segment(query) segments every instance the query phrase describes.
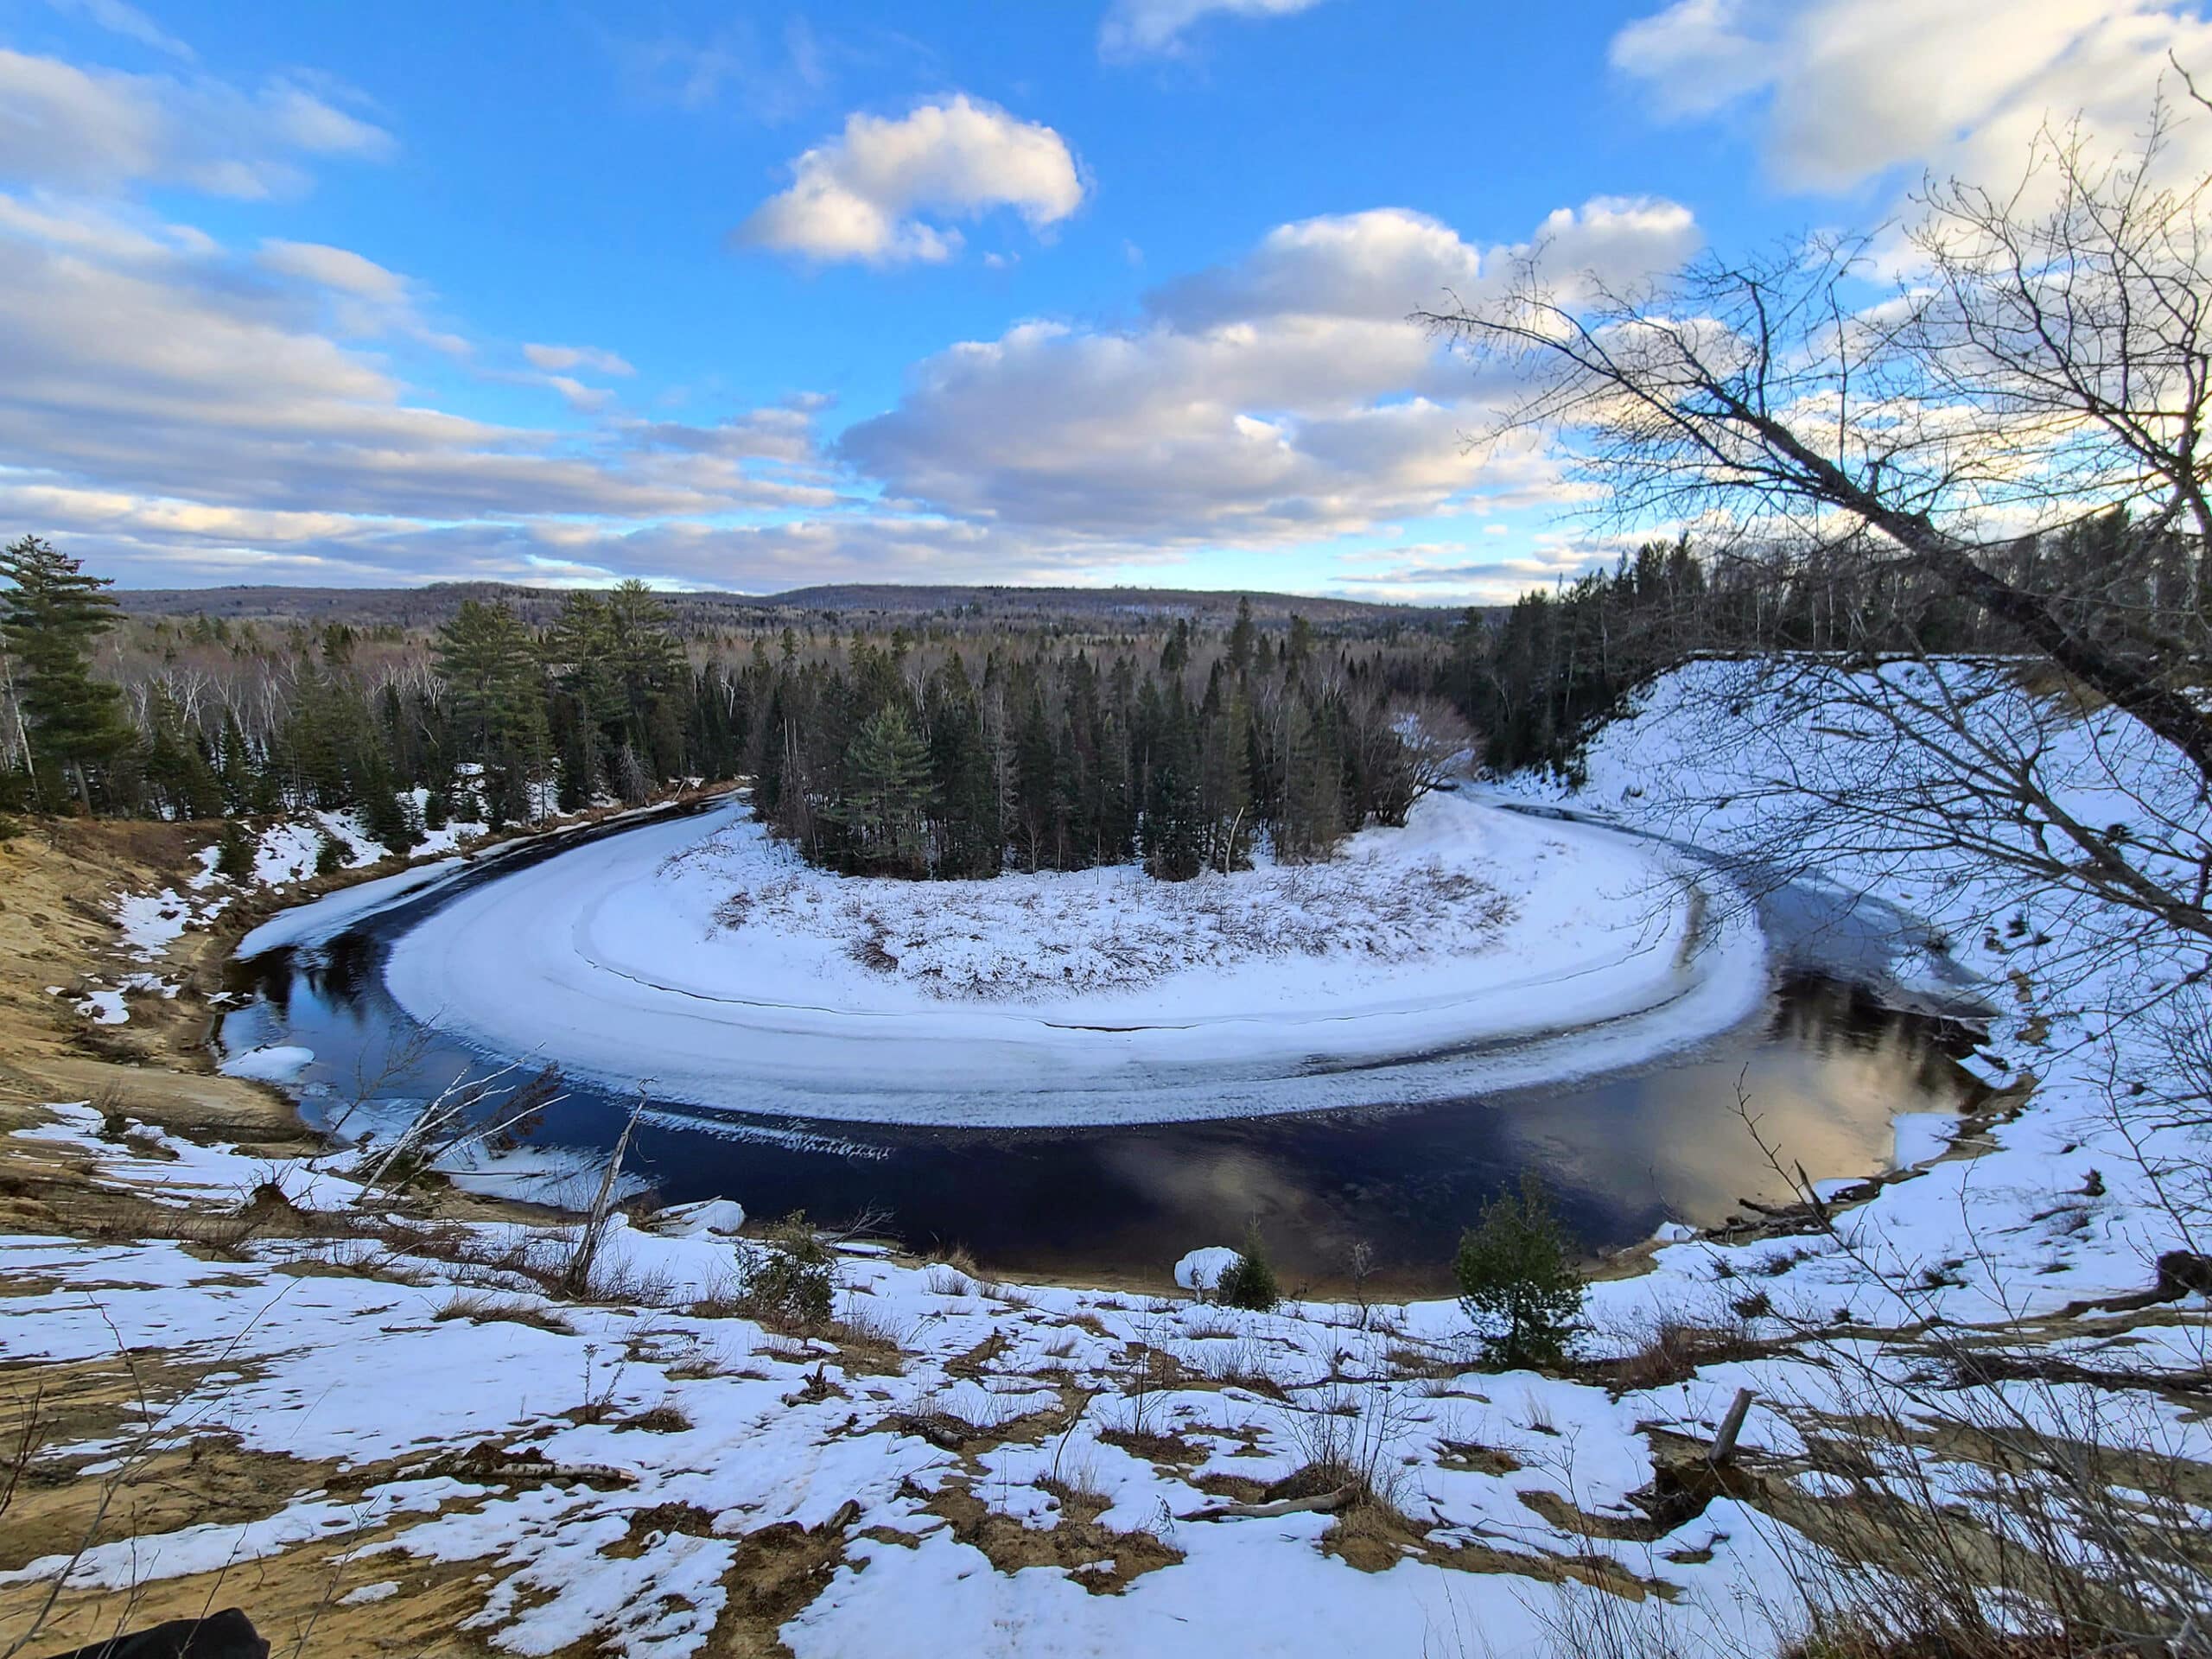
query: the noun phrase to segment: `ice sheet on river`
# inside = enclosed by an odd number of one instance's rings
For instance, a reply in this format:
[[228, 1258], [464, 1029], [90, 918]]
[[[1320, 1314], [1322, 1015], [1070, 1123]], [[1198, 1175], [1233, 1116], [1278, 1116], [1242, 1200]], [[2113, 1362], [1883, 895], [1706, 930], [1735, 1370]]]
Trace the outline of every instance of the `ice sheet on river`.
[[1662, 850], [1601, 828], [1527, 820], [1462, 798], [1425, 800], [1406, 829], [1363, 831], [1331, 864], [1161, 885], [1129, 868], [938, 885], [853, 880], [809, 869], [748, 820], [740, 804], [593, 842], [461, 894], [396, 942], [386, 982], [408, 1011], [504, 1056], [524, 1056], [663, 1098], [753, 1113], [976, 1126], [1157, 1121], [1446, 1097], [1629, 1065], [1727, 1029], [1756, 1009], [1765, 987], [1764, 952], [1754, 926], [1738, 918], [1712, 924]]

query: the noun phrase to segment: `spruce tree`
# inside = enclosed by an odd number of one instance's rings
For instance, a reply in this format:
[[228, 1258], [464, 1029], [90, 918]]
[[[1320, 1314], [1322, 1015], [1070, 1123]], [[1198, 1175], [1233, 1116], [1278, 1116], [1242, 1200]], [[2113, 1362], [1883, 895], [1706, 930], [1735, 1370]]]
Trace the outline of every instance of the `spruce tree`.
[[144, 763], [145, 779], [162, 815], [173, 820], [216, 817], [223, 811], [222, 791], [194, 728], [190, 728], [165, 686], [156, 683], [149, 690], [146, 717], [148, 730]]
[[16, 665], [13, 680], [21, 740], [35, 776], [41, 767], [52, 767], [66, 790], [90, 811], [95, 778], [131, 744], [133, 734], [124, 713], [121, 690], [92, 674], [92, 647], [114, 625], [116, 607], [107, 580], [83, 575], [79, 563], [36, 537], [25, 536], [0, 553], [0, 575], [11, 585], [0, 592], [0, 637]]
[[980, 708], [963, 663], [957, 653], [948, 666], [931, 706], [929, 746], [938, 827], [938, 855], [931, 874], [955, 879], [996, 876], [1003, 862], [1004, 838]]
[[254, 839], [236, 818], [226, 820], [218, 842], [215, 874], [235, 882], [244, 883], [254, 874], [257, 858], [257, 846]]
[[1463, 1235], [1454, 1263], [1463, 1307], [1478, 1330], [1491, 1363], [1503, 1370], [1556, 1363], [1587, 1291], [1585, 1281], [1574, 1265], [1541, 1185], [1535, 1172], [1525, 1172], [1518, 1194], [1499, 1194], [1485, 1205], [1475, 1226]]
[[918, 875], [926, 874], [926, 830], [925, 810], [928, 797], [929, 766], [926, 747], [900, 709], [894, 705], [880, 709], [861, 724], [845, 756], [846, 788], [840, 816], [851, 836], [855, 865], [865, 872]]
[[1240, 680], [1248, 676], [1252, 670], [1256, 634], [1249, 600], [1248, 596], [1240, 598], [1236, 620], [1229, 638], [1229, 662], [1232, 671]]
[[219, 746], [218, 779], [225, 814], [238, 815], [257, 810], [261, 804], [258, 768], [235, 714], [226, 709]]
[[1279, 1282], [1266, 1253], [1256, 1219], [1249, 1222], [1244, 1241], [1236, 1261], [1223, 1272], [1214, 1289], [1217, 1300], [1226, 1306], [1254, 1311], [1272, 1311], [1281, 1300]]

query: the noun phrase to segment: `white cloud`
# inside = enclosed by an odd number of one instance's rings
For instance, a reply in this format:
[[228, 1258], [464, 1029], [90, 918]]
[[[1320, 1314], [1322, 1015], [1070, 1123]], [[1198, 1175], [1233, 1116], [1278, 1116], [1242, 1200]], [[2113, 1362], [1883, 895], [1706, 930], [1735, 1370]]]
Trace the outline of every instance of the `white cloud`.
[[202, 233], [189, 226], [162, 224], [142, 213], [118, 210], [112, 206], [39, 194], [27, 199], [0, 193], [0, 234], [79, 251], [117, 262], [173, 258], [181, 252], [200, 251], [207, 242]]
[[[1446, 543], [1382, 548], [1343, 559], [1344, 565], [1378, 565], [1382, 568], [1347, 569], [1337, 578], [1337, 586], [1357, 597], [1377, 601], [1430, 604], [1506, 605], [1533, 589], [1548, 589], [1613, 563], [1619, 550], [1606, 542], [1589, 543], [1547, 534], [1537, 536], [1526, 551], [1504, 556], [1480, 556], [1467, 546]], [[1497, 532], [1506, 533], [1504, 526], [1491, 526]]]
[[1441, 221], [1409, 210], [1392, 207], [1299, 221], [1271, 231], [1249, 258], [1166, 284], [1151, 298], [1154, 311], [1183, 327], [1204, 326], [1236, 318], [1298, 315], [1399, 321], [1417, 308], [1477, 297], [1487, 276], [1538, 251], [1560, 285], [1570, 287], [1585, 274], [1615, 287], [1680, 264], [1698, 245], [1699, 232], [1688, 208], [1659, 199], [1603, 197], [1549, 214], [1527, 244], [1480, 253]]
[[253, 199], [296, 191], [306, 182], [296, 156], [381, 157], [393, 148], [390, 135], [292, 83], [276, 80], [251, 96], [216, 81], [83, 69], [60, 60], [0, 49], [0, 177], [64, 189], [106, 192], [143, 183], [176, 183], [219, 195]]
[[[453, 358], [467, 358], [474, 349], [467, 340], [427, 321], [419, 308], [420, 289], [411, 279], [349, 250], [327, 245], [269, 239], [262, 243], [255, 262], [264, 271], [292, 283], [318, 301], [328, 327], [341, 337], [358, 340], [387, 336], [411, 340]], [[204, 259], [219, 260], [221, 249], [206, 239], [188, 247]]]
[[1263, 17], [1287, 16], [1310, 9], [1319, 0], [1113, 0], [1102, 22], [1099, 41], [1101, 54], [1110, 60], [1126, 60], [1151, 55], [1173, 55], [1183, 50], [1185, 33], [1209, 16]]
[[600, 348], [533, 343], [523, 346], [523, 356], [534, 366], [552, 374], [580, 369], [625, 378], [636, 373], [633, 365], [618, 353]]
[[793, 185], [763, 203], [734, 234], [738, 243], [798, 254], [817, 262], [855, 260], [877, 264], [947, 259], [962, 243], [961, 232], [943, 219], [974, 219], [998, 207], [1013, 207], [1034, 228], [1063, 220], [1078, 207], [1084, 192], [1074, 157], [1059, 135], [1048, 126], [1020, 121], [998, 107], [962, 96], [921, 105], [902, 118], [850, 116], [841, 136], [802, 154], [792, 165]]
[[266, 269], [375, 302], [397, 303], [404, 299], [407, 285], [404, 277], [354, 252], [327, 245], [270, 240], [263, 243], [257, 261]]
[[709, 426], [672, 422], [636, 422], [625, 429], [632, 441], [642, 447], [721, 455], [730, 459], [760, 458], [803, 463], [817, 457], [815, 416], [825, 404], [821, 399], [801, 398], [780, 406], [750, 410]]
[[[1656, 111], [1670, 118], [1705, 117], [1750, 99], [1762, 99], [1767, 164], [1781, 183], [1806, 191], [1842, 191], [1895, 167], [1926, 167], [1997, 185], [2018, 174], [2036, 127], [2084, 115], [2091, 129], [2119, 140], [2139, 130], [2173, 51], [2191, 67], [2212, 60], [2212, 22], [2177, 0], [1680, 0], [1619, 31], [1610, 47], [1614, 67], [1644, 86]], [[2197, 122], [2190, 140], [2197, 166], [2212, 152], [2212, 122]]]
[[[1465, 439], [1486, 419], [1470, 371], [1405, 319], [1453, 286], [1469, 297], [1530, 245], [1481, 251], [1439, 221], [1402, 209], [1389, 209], [1291, 224], [1269, 233], [1246, 260], [1166, 286], [1149, 299], [1150, 321], [1121, 331], [1028, 321], [992, 340], [962, 343], [920, 364], [899, 406], [845, 433], [839, 453], [897, 495], [976, 522], [1168, 547], [1228, 543], [1287, 545], [1353, 532], [1400, 518], [1447, 511], [1473, 493], [1539, 499], [1558, 488], [1554, 464], [1532, 449], [1474, 455]], [[1669, 202], [1599, 200], [1547, 220], [1545, 258], [1567, 255], [1618, 282], [1674, 266], [1695, 244], [1688, 212]]]
[[619, 518], [830, 507], [837, 493], [791, 464], [728, 453], [708, 442], [690, 449], [637, 442], [620, 427], [568, 435], [494, 425], [416, 401], [384, 359], [350, 349], [326, 331], [326, 297], [372, 310], [394, 330], [412, 327], [404, 278], [340, 250], [316, 245], [275, 244], [256, 256], [260, 269], [290, 277], [276, 283], [248, 282], [228, 256], [76, 232], [80, 220], [0, 211], [0, 446], [10, 481], [109, 498], [181, 502], [207, 512], [334, 514], [389, 521], [590, 514]]
[[188, 44], [161, 29], [149, 16], [124, 0], [48, 0], [55, 10], [84, 16], [98, 27], [185, 61], [193, 61], [197, 55]]

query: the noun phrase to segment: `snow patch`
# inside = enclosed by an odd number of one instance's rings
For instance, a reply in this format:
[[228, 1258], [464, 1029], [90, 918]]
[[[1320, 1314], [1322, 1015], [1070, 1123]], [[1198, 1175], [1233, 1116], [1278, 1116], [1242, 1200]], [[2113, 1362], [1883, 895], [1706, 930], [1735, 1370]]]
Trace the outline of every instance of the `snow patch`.
[[1211, 1291], [1217, 1287], [1222, 1276], [1234, 1268], [1241, 1259], [1241, 1252], [1224, 1247], [1205, 1247], [1189, 1252], [1176, 1263], [1173, 1274], [1175, 1283], [1183, 1288], [1195, 1292]]

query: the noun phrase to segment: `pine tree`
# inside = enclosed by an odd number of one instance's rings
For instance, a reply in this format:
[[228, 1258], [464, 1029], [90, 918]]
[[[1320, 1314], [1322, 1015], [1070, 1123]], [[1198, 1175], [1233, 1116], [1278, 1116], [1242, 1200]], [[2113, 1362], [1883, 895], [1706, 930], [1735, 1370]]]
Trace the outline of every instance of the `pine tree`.
[[467, 600], [440, 630], [435, 652], [436, 666], [451, 695], [454, 720], [464, 742], [479, 760], [537, 751], [544, 743], [545, 722], [541, 672], [530, 634], [505, 607]]
[[532, 637], [505, 607], [468, 600], [440, 631], [436, 653], [438, 669], [452, 695], [454, 717], [464, 749], [485, 766], [486, 811], [495, 826], [536, 817], [537, 794], [532, 784], [549, 771], [549, 741], [543, 668]]
[[1202, 801], [1200, 762], [1191, 707], [1179, 690], [1170, 687], [1164, 698], [1164, 722], [1150, 754], [1141, 831], [1147, 867], [1156, 878], [1172, 880], [1189, 880], [1205, 868], [1207, 849], [1206, 826]]
[[1477, 1326], [1491, 1363], [1503, 1370], [1559, 1362], [1566, 1338], [1586, 1295], [1586, 1284], [1571, 1260], [1541, 1181], [1533, 1172], [1526, 1172], [1518, 1194], [1500, 1194], [1486, 1204], [1476, 1224], [1463, 1235], [1454, 1264], [1463, 1308]]
[[162, 815], [172, 819], [208, 818], [219, 816], [223, 809], [222, 791], [194, 730], [190, 729], [166, 687], [158, 683], [149, 689], [146, 716], [147, 732], [144, 776]]
[[1229, 661], [1232, 671], [1240, 680], [1249, 676], [1253, 666], [1256, 635], [1249, 600], [1248, 596], [1240, 598], [1236, 620], [1229, 638]]
[[226, 709], [219, 746], [218, 778], [225, 814], [238, 815], [257, 810], [261, 805], [259, 770], [234, 712]]
[[1289, 753], [1277, 838], [1278, 851], [1287, 861], [1298, 861], [1323, 860], [1330, 856], [1344, 831], [1343, 804], [1343, 750], [1335, 711], [1327, 701], [1312, 707], [1302, 700], [1294, 700], [1289, 709]]
[[1226, 1306], [1259, 1312], [1273, 1311], [1281, 1300], [1279, 1282], [1266, 1253], [1256, 1219], [1248, 1223], [1244, 1242], [1236, 1261], [1222, 1273], [1215, 1287], [1216, 1300]]
[[18, 734], [33, 769], [53, 767], [67, 789], [89, 811], [92, 806], [93, 780], [102, 767], [111, 763], [133, 741], [118, 685], [92, 677], [92, 646], [114, 623], [116, 607], [105, 580], [83, 575], [79, 561], [60, 553], [39, 537], [26, 536], [0, 553], [0, 573], [11, 585], [0, 594], [0, 637], [16, 665], [14, 689], [20, 724]]
[[938, 824], [938, 850], [931, 874], [957, 879], [997, 876], [1003, 863], [1004, 836], [979, 704], [960, 657], [953, 656], [931, 706], [929, 749]]
[[927, 874], [925, 808], [928, 798], [929, 766], [926, 747], [899, 708], [891, 704], [863, 721], [845, 755], [845, 791], [840, 816], [852, 839], [855, 867], [866, 872], [919, 876]]
[[1051, 719], [1040, 691], [1029, 697], [1014, 745], [1014, 813], [1023, 857], [1031, 871], [1058, 865], [1060, 810], [1058, 757]]

